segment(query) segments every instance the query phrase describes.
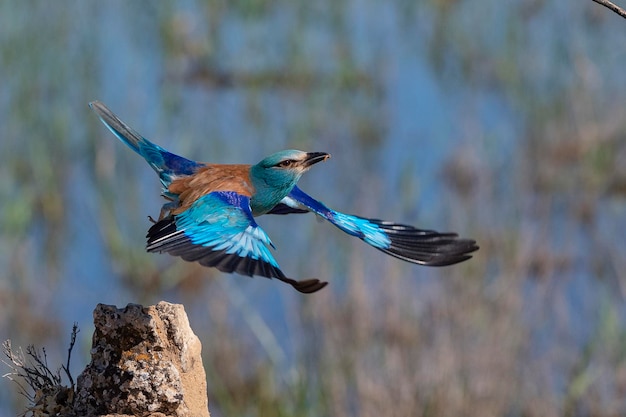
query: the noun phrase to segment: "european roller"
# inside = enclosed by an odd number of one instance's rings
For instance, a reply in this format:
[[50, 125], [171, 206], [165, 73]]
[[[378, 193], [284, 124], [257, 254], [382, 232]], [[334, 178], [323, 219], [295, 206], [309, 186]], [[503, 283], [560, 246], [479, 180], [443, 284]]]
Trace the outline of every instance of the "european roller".
[[302, 175], [315, 164], [326, 160], [331, 156], [324, 152], [305, 152], [298, 150], [284, 150], [268, 156], [255, 165], [233, 164], [217, 164], [198, 162], [173, 154], [146, 139], [122, 121], [101, 102], [95, 101], [89, 104], [109, 130], [120, 140], [146, 160], [159, 176], [162, 187], [162, 196], [168, 201], [162, 206], [159, 217], [147, 232], [147, 252], [165, 252], [191, 262], [195, 261], [227, 273], [274, 278], [289, 284], [302, 293], [314, 293], [328, 284], [317, 279], [297, 280], [287, 277], [281, 270], [270, 250], [274, 246], [266, 232], [257, 224], [255, 217], [267, 214], [284, 214], [312, 212], [331, 223], [344, 232], [359, 239], [385, 253], [405, 261], [426, 266], [442, 266], [454, 264], [467, 260], [478, 247], [474, 240], [460, 238], [454, 233], [441, 233], [383, 220], [366, 218], [335, 211], [302, 191], [297, 184]]

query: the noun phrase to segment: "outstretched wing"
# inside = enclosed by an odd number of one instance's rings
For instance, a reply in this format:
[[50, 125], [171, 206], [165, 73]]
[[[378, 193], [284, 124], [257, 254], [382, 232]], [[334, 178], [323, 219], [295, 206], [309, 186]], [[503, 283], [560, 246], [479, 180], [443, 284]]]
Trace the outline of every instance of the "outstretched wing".
[[268, 247], [273, 246], [268, 236], [255, 222], [250, 207], [249, 197], [233, 192], [213, 192], [199, 198], [184, 212], [171, 216], [154, 224], [149, 230], [147, 248], [148, 252], [165, 252], [188, 261], [196, 261], [205, 266], [214, 267], [224, 272], [230, 273], [234, 272], [249, 276], [260, 276], [278, 279], [291, 285], [300, 292], [311, 293], [322, 289], [327, 283], [314, 279], [298, 281], [284, 276]]
[[298, 213], [304, 209], [311, 211], [327, 220], [343, 231], [364, 241], [370, 245], [394, 257], [413, 263], [430, 266], [445, 266], [464, 261], [472, 257], [471, 253], [479, 249], [474, 240], [460, 238], [454, 233], [441, 233], [431, 230], [423, 230], [410, 226], [377, 219], [370, 219], [338, 212], [327, 207], [322, 203], [314, 199], [305, 193], [296, 186], [287, 197], [281, 201], [281, 213]]

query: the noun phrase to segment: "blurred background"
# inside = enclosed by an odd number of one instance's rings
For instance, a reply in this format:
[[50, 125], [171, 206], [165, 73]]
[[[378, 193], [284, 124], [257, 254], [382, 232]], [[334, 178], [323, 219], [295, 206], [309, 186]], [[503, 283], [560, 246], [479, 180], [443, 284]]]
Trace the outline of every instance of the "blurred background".
[[[88, 362], [95, 304], [155, 303], [161, 300], [183, 304], [202, 343], [212, 416], [619, 416], [626, 410], [626, 20], [590, 1], [513, 0], [275, 1], [88, 2], [0, 1], [0, 340], [11, 339], [13, 345], [45, 347], [51, 369], [64, 363], [73, 321], [81, 327], [71, 368], [75, 378]], [[300, 182], [301, 188], [337, 210], [447, 231], [478, 239], [481, 249], [471, 261], [448, 268], [423, 268], [388, 257], [311, 216], [265, 216], [258, 220], [277, 246], [276, 258], [289, 277], [318, 277], [331, 283], [323, 292], [304, 297], [280, 282], [224, 274], [167, 256], [145, 253], [145, 234], [162, 203], [158, 179], [148, 165], [110, 135], [86, 104], [98, 98], [143, 135], [171, 151], [198, 160], [225, 163], [255, 163], [268, 154], [287, 148], [331, 152], [333, 158], [311, 170]], [[4, 377], [0, 381], [0, 416], [14, 416], [25, 409], [16, 386]]]

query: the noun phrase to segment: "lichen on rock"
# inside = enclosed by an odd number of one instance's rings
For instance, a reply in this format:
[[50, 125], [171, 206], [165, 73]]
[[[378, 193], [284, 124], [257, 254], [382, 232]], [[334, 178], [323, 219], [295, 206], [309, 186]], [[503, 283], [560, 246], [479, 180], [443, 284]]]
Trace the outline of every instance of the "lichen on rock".
[[181, 417], [209, 417], [205, 375], [200, 355], [201, 349], [200, 341], [190, 328], [183, 306], [161, 302], [156, 305], [145, 308], [139, 305], [131, 304], [122, 309], [107, 305], [98, 305], [94, 312], [95, 329], [91, 353], [92, 361], [77, 379], [76, 412], [80, 415], [126, 414], [137, 416], [163, 415]]

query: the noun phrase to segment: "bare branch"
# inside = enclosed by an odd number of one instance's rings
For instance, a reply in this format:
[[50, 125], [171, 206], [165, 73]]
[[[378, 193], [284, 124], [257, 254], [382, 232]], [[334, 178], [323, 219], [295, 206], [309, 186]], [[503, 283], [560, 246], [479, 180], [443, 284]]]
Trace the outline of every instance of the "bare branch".
[[608, 0], [592, 0], [595, 2], [605, 7], [606, 7], [619, 15], [624, 18], [626, 18], [626, 10], [616, 5], [610, 1]]
[[62, 366], [62, 370], [63, 369], [70, 382], [71, 386], [71, 390], [74, 391], [75, 385], [74, 380], [69, 370], [72, 351], [74, 347], [76, 341], [76, 337], [79, 331], [77, 322], [75, 322], [72, 329], [70, 345], [68, 349], [67, 361], [66, 365]]
[[[73, 409], [75, 393], [74, 380], [69, 369], [72, 350], [76, 341], [76, 336], [79, 331], [76, 323], [74, 323], [66, 364], [55, 372], [51, 370], [47, 362], [47, 354], [45, 348], [38, 350], [32, 345], [27, 346], [25, 355], [21, 348], [14, 350], [9, 339], [2, 344], [2, 349], [6, 359], [0, 359], [11, 370], [2, 376], [16, 383], [20, 393], [31, 403], [22, 416], [29, 414], [33, 416], [46, 415], [69, 415]], [[61, 369], [64, 371], [71, 384], [69, 388], [62, 384]]]

